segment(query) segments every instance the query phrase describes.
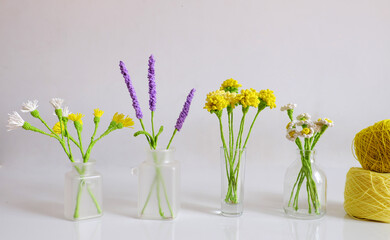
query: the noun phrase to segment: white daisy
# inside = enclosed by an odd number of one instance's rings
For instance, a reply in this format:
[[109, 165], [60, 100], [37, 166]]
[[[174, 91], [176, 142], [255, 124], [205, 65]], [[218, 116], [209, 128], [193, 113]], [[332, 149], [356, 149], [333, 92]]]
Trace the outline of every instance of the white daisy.
[[280, 108], [281, 111], [290, 110], [292, 110], [296, 108], [297, 106], [298, 105], [293, 103], [289, 103], [285, 105]]
[[303, 113], [297, 116], [297, 120], [310, 120], [311, 118], [311, 116], [307, 113]]
[[294, 121], [289, 122], [286, 127], [286, 129], [291, 129], [295, 128], [298, 122], [294, 120]]
[[296, 121], [296, 125], [298, 126], [302, 126], [305, 125], [309, 127], [314, 127], [314, 123], [310, 120], [299, 120], [301, 121]]
[[318, 123], [320, 125], [327, 125], [328, 127], [332, 127], [334, 126], [334, 122], [331, 120], [327, 118], [319, 118], [316, 123]]
[[309, 138], [313, 136], [314, 134], [314, 128], [310, 127], [306, 127], [308, 128], [303, 128], [299, 133], [300, 136], [305, 138]]
[[64, 100], [59, 98], [52, 98], [50, 101], [51, 105], [52, 104], [55, 109], [61, 109], [62, 107], [62, 103], [63, 105]]
[[70, 115], [71, 113], [67, 105], [66, 108], [65, 106], [62, 110], [62, 116], [64, 117], [68, 117], [69, 113]]
[[23, 103], [22, 106], [22, 107], [21, 111], [24, 112], [31, 112], [37, 109], [38, 105], [38, 100], [29, 101], [31, 100], [27, 101], [27, 103]]
[[287, 130], [286, 138], [291, 141], [295, 141], [295, 140], [299, 135], [299, 134], [296, 129], [291, 128]]
[[10, 131], [18, 128], [23, 126], [25, 122], [22, 118], [18, 113], [14, 111], [12, 114], [8, 114], [9, 116], [8, 123], [7, 128], [8, 126], [8, 131]]

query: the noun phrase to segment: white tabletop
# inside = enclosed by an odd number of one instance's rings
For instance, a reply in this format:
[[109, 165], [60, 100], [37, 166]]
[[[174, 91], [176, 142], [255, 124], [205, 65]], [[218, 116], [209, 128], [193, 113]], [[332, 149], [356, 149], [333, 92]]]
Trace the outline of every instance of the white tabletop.
[[62, 165], [58, 167], [33, 165], [29, 166], [12, 165], [0, 167], [0, 239], [51, 239], [79, 239], [83, 240], [118, 239], [235, 239], [338, 239], [356, 240], [361, 239], [390, 239], [390, 225], [382, 223], [355, 220], [346, 215], [343, 209], [343, 191], [347, 169], [325, 169], [328, 176], [328, 211], [325, 217], [319, 220], [297, 220], [286, 217], [281, 209], [282, 197], [283, 168], [257, 165], [251, 168], [247, 167], [245, 207], [244, 213], [241, 217], [233, 218], [224, 217], [218, 214], [220, 190], [220, 173], [217, 164], [202, 166], [192, 163], [182, 165], [182, 209], [178, 217], [172, 221], [141, 220], [136, 217], [136, 178], [131, 175], [129, 166], [109, 165], [96, 167], [104, 176], [104, 216], [98, 219], [75, 222], [65, 220], [63, 216], [63, 178], [67, 169]]

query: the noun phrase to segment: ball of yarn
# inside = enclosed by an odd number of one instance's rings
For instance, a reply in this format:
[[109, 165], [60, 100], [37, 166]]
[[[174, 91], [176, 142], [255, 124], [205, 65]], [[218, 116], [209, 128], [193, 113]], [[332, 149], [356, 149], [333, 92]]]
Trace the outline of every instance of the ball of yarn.
[[390, 173], [390, 120], [384, 120], [374, 124], [374, 125], [366, 128], [357, 133], [354, 139], [354, 147], [355, 157], [360, 163], [364, 169], [371, 170], [376, 172], [385, 173]]
[[344, 195], [344, 210], [351, 216], [358, 218], [383, 222], [390, 223], [390, 173], [379, 173], [359, 168], [352, 167], [347, 174]]

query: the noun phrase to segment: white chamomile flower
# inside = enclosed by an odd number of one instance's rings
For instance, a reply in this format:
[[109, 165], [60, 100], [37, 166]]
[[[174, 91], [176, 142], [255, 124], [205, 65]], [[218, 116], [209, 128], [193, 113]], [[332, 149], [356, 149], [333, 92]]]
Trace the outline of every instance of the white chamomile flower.
[[296, 129], [290, 128], [291, 129], [287, 129], [287, 131], [286, 138], [291, 141], [295, 141], [296, 139], [299, 135], [298, 131]]
[[298, 122], [294, 120], [294, 121], [289, 122], [286, 127], [286, 129], [291, 129], [295, 128]]
[[306, 138], [311, 138], [314, 134], [314, 128], [310, 127], [306, 127], [308, 128], [303, 128], [299, 133], [300, 136]]
[[317, 121], [318, 124], [325, 125], [329, 127], [333, 127], [334, 126], [334, 122], [331, 120], [327, 118], [319, 118]]
[[21, 111], [24, 112], [31, 112], [37, 109], [38, 107], [38, 100], [34, 100], [32, 101], [28, 100], [27, 103], [23, 103], [22, 106], [22, 107]]
[[65, 106], [62, 110], [62, 116], [64, 117], [68, 117], [69, 113], [70, 115], [71, 113], [67, 105], [66, 108]]
[[9, 116], [8, 123], [7, 128], [8, 126], [8, 131], [10, 131], [18, 128], [23, 126], [25, 122], [22, 118], [18, 113], [14, 111], [12, 114], [8, 114]]
[[301, 121], [297, 121], [296, 124], [298, 126], [302, 126], [304, 125], [310, 127], [314, 127], [315, 124], [310, 120], [299, 120]]
[[297, 106], [298, 105], [293, 103], [289, 103], [285, 105], [280, 108], [281, 111], [292, 110], [296, 108]]
[[62, 103], [63, 105], [64, 100], [59, 98], [52, 98], [50, 101], [51, 105], [52, 104], [55, 109], [61, 109], [62, 107]]
[[306, 120], [310, 120], [311, 118], [311, 116], [307, 113], [303, 113], [297, 116], [297, 120], [302, 121]]

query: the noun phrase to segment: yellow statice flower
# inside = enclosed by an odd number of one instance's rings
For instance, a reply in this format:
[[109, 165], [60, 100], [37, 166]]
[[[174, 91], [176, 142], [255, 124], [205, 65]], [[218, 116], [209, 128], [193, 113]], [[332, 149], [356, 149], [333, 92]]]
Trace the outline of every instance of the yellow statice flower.
[[227, 104], [233, 108], [235, 108], [235, 107], [239, 101], [238, 97], [237, 99], [238, 94], [234, 92], [225, 92], [224, 96], [226, 101], [229, 103]]
[[232, 79], [234, 78], [232, 78], [225, 80], [221, 85], [220, 90], [222, 90], [232, 92], [238, 92], [238, 88], [239, 88], [243, 86], [237, 82], [239, 81]]
[[77, 121], [81, 123], [79, 124], [83, 124], [82, 119], [85, 115], [81, 114], [82, 113], [78, 113], [76, 114], [72, 113], [68, 115], [68, 119], [73, 121], [75, 122]]
[[62, 134], [63, 131], [61, 131], [61, 126], [60, 122], [57, 122], [53, 127], [53, 131], [57, 134]]
[[130, 117], [126, 116], [127, 117], [123, 120], [122, 124], [123, 122], [123, 127], [133, 128], [134, 124], [134, 122]]
[[206, 101], [204, 108], [205, 109], [210, 112], [215, 111], [220, 111], [227, 107], [229, 103], [226, 99], [225, 96], [225, 91], [221, 90], [217, 90], [207, 94]]
[[252, 88], [248, 89], [245, 89], [241, 90], [241, 92], [237, 97], [238, 100], [241, 105], [245, 108], [249, 107], [250, 106], [257, 108], [260, 102], [259, 97], [258, 99], [258, 94], [256, 90]]
[[113, 117], [112, 121], [113, 121], [118, 124], [118, 123], [122, 123], [124, 119], [124, 114], [118, 114], [118, 112], [116, 112]]
[[272, 90], [266, 89], [267, 90], [262, 90], [258, 93], [258, 97], [267, 104], [270, 108], [270, 109], [275, 108], [276, 108], [276, 103], [275, 105], [276, 98]]
[[94, 108], [94, 113], [92, 114], [96, 117], [100, 117], [99, 118], [104, 114], [104, 111], [99, 109], [100, 108], [96, 108], [95, 110]]

